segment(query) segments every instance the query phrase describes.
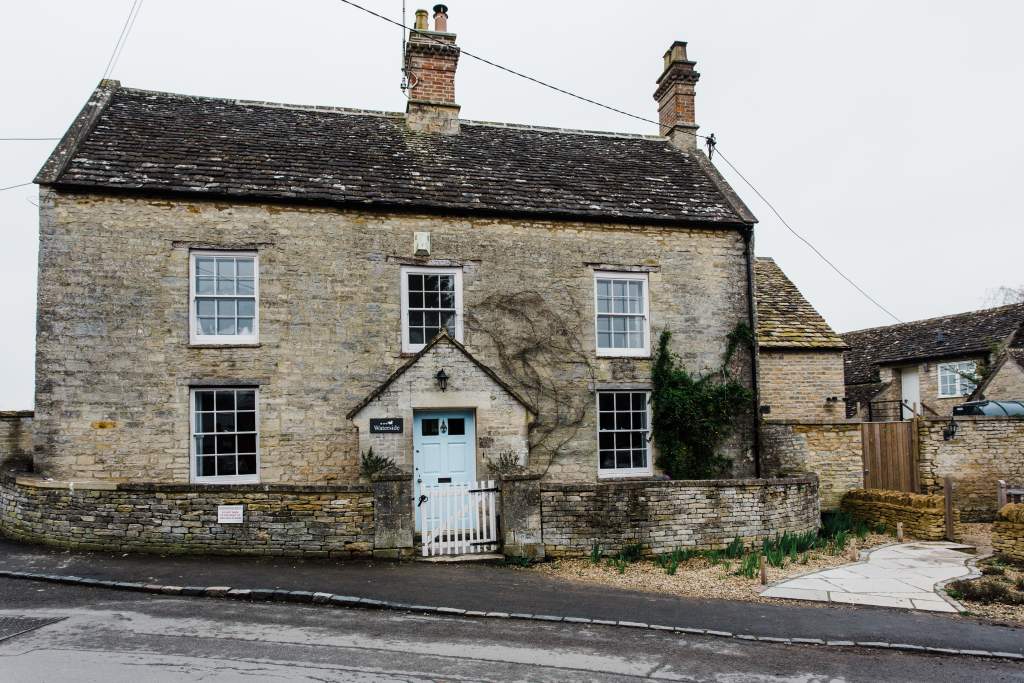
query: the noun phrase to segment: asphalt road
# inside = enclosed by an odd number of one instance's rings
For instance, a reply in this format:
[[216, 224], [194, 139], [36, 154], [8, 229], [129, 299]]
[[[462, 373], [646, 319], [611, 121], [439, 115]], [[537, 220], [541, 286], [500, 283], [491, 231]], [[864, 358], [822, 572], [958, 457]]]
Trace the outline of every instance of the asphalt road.
[[1011, 662], [894, 652], [767, 644], [600, 626], [434, 617], [408, 613], [163, 597], [42, 583], [0, 579], [0, 617], [63, 617], [61, 621], [0, 641], [0, 679], [6, 683], [65, 681], [115, 683], [121, 681], [404, 681], [448, 680], [455, 681], [611, 681], [647, 678], [692, 681], [906, 681], [1024, 681], [1024, 666]]

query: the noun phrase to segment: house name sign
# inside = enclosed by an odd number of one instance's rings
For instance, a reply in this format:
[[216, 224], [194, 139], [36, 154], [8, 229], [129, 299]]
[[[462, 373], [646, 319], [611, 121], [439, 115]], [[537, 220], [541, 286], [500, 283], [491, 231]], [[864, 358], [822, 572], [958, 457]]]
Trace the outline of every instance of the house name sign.
[[403, 418], [370, 418], [369, 425], [371, 434], [399, 434], [403, 433]]

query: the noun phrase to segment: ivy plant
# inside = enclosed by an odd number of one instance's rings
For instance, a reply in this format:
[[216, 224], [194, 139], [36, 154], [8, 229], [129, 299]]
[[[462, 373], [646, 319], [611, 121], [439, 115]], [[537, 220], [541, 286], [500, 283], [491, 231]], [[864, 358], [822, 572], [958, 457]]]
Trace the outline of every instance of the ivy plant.
[[652, 433], [658, 452], [657, 464], [673, 479], [704, 479], [720, 477], [728, 471], [731, 461], [721, 454], [718, 447], [730, 435], [739, 419], [749, 414], [753, 401], [753, 392], [730, 375], [728, 367], [736, 348], [751, 344], [752, 335], [747, 327], [741, 325], [729, 335], [727, 349], [721, 368], [706, 374], [695, 376], [688, 371], [669, 347], [671, 333], [666, 330], [661, 333], [652, 369]]

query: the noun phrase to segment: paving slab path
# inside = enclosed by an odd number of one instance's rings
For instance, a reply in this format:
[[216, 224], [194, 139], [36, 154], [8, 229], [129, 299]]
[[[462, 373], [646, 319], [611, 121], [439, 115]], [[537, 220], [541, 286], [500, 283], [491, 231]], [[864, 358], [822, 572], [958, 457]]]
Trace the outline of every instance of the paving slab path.
[[885, 546], [868, 552], [862, 561], [835, 568], [815, 572], [777, 583], [762, 592], [765, 597], [920, 610], [938, 612], [958, 612], [963, 608], [940, 590], [939, 586], [953, 579], [977, 574], [967, 563], [973, 556], [965, 551], [972, 549], [968, 546], [943, 542], [915, 542]]

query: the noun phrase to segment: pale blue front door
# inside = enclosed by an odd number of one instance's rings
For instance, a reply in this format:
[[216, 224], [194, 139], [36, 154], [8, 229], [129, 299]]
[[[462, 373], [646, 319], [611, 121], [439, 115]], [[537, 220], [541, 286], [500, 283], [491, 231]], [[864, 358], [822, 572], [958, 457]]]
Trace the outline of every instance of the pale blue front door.
[[[443, 411], [419, 411], [414, 414], [413, 426], [415, 499], [418, 503], [421, 499], [420, 485], [454, 484], [473, 482], [476, 478], [475, 429], [474, 412], [462, 410]], [[417, 505], [416, 530], [422, 529], [422, 515], [429, 506]]]

